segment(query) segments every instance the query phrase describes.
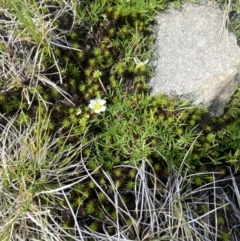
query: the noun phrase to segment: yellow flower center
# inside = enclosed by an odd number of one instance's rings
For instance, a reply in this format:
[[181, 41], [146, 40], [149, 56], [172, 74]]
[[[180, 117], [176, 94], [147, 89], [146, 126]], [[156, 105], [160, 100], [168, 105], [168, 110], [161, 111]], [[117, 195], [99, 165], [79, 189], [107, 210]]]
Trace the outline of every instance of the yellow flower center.
[[102, 105], [99, 103], [95, 103], [94, 108], [94, 109], [98, 110], [101, 109]]

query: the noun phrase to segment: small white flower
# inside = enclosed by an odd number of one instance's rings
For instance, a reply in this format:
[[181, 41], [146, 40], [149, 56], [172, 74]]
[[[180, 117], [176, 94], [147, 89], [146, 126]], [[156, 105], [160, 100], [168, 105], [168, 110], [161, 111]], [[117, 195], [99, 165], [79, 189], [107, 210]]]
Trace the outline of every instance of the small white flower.
[[104, 112], [106, 109], [106, 105], [105, 107], [106, 101], [106, 100], [98, 98], [94, 99], [96, 100], [90, 100], [90, 102], [89, 107], [96, 113]]

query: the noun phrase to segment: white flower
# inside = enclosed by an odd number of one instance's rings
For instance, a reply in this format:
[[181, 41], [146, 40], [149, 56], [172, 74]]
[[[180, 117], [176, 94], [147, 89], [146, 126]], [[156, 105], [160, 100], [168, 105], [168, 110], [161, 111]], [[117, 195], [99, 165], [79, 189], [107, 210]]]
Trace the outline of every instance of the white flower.
[[96, 113], [104, 112], [106, 109], [106, 105], [105, 107], [106, 101], [106, 100], [98, 98], [94, 99], [96, 100], [90, 100], [90, 102], [89, 107]]

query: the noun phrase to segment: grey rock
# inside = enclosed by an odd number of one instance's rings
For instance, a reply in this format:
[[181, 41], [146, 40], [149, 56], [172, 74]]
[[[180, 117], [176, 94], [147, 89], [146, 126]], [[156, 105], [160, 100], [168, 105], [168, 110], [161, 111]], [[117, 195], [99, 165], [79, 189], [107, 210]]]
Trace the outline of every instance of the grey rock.
[[240, 49], [237, 44], [237, 40], [234, 34], [229, 32], [225, 27], [225, 21], [224, 14], [217, 3], [212, 1], [203, 1], [197, 4], [189, 3], [184, 3], [180, 10], [170, 8], [163, 12], [158, 14], [155, 20], [155, 34], [156, 40], [151, 63], [155, 71], [154, 77], [150, 80], [149, 87], [153, 96], [162, 93], [168, 95], [187, 98], [196, 105], [202, 105], [208, 108], [209, 112], [215, 116], [221, 116], [224, 110], [224, 106], [233, 94], [237, 87], [240, 81]]

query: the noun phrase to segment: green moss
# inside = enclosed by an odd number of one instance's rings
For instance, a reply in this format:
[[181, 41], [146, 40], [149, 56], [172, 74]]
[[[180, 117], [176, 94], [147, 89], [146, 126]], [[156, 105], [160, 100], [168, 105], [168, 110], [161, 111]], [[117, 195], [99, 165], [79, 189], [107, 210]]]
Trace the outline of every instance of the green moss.
[[[59, 84], [58, 68], [52, 67], [54, 62], [51, 58], [43, 60], [44, 69], [50, 81], [64, 90], [67, 96], [74, 104], [67, 102], [57, 89], [45, 86], [44, 82], [29, 90], [29, 99], [23, 98], [21, 87], [17, 88], [10, 92], [0, 95], [0, 109], [10, 115], [15, 114], [20, 106], [25, 110], [18, 115], [18, 121], [27, 125], [35, 116], [37, 107], [41, 116], [45, 110], [39, 106], [36, 91], [46, 101], [51, 110], [50, 132], [54, 135], [62, 135], [69, 130], [73, 131], [67, 138], [67, 142], [74, 145], [78, 142], [86, 146], [81, 154], [88, 168], [94, 170], [102, 164], [102, 168], [111, 173], [116, 187], [120, 189], [125, 188], [133, 190], [137, 173], [135, 169], [127, 170], [123, 168], [115, 168], [116, 165], [127, 164], [137, 166], [145, 159], [149, 160], [153, 166], [156, 175], [162, 178], [168, 178], [172, 170], [178, 170], [187, 151], [191, 149], [190, 155], [185, 160], [190, 171], [194, 173], [200, 167], [207, 168], [228, 162], [229, 165], [239, 165], [239, 133], [240, 106], [239, 102], [240, 90], [236, 94], [226, 108], [224, 116], [220, 118], [211, 118], [205, 123], [202, 119], [203, 110], [177, 99], [167, 97], [161, 94], [154, 99], [148, 95], [148, 80], [152, 73], [147, 63], [134, 60], [136, 56], [143, 61], [150, 57], [149, 51], [154, 38], [149, 28], [157, 7], [145, 2], [136, 0], [122, 2], [118, 1], [114, 3], [110, 1], [106, 7], [103, 3], [102, 8], [95, 8], [98, 1], [83, 1], [81, 8], [77, 7], [76, 18], [82, 21], [76, 21], [65, 37], [71, 46], [79, 50], [68, 50], [56, 47], [52, 52], [63, 76], [63, 84]], [[77, 185], [72, 188], [74, 192], [71, 204], [75, 210], [81, 205], [88, 215], [103, 218], [103, 214], [96, 203], [96, 197], [102, 202], [107, 202], [105, 194], [101, 193], [96, 194], [96, 187], [94, 181], [86, 180], [83, 185]], [[101, 116], [90, 111], [88, 105], [90, 100], [98, 96], [107, 100], [107, 110]], [[111, 192], [106, 179], [99, 175], [96, 180]], [[211, 181], [197, 176], [192, 182], [197, 185]], [[89, 228], [94, 231], [98, 230], [98, 223], [92, 221]], [[57, 146], [64, 146], [65, 140], [56, 140]], [[157, 8], [163, 8], [163, 3], [159, 0]], [[71, 225], [67, 222], [63, 225], [67, 229]], [[111, 206], [108, 213], [114, 213]], [[131, 220], [126, 224], [131, 226]], [[91, 14], [93, 11], [100, 14]], [[90, 142], [91, 147], [87, 146]]]
[[[189, 108], [187, 102], [185, 109], [181, 107], [181, 110], [177, 111], [178, 103], [176, 99], [161, 96], [156, 99], [145, 94], [136, 94], [131, 96], [127, 96], [123, 94], [117, 94], [116, 96], [121, 96], [120, 100], [115, 97], [112, 107], [110, 105], [107, 113], [108, 117], [107, 122], [102, 121], [100, 125], [102, 129], [102, 133], [98, 135], [97, 143], [93, 147], [93, 155], [95, 155], [94, 148], [102, 155], [99, 159], [100, 164], [102, 160], [105, 168], [111, 168], [115, 165], [123, 163], [130, 164], [134, 164], [140, 162], [144, 157], [154, 160], [154, 155], [152, 150], [154, 149], [163, 154], [168, 161], [169, 167], [177, 169], [183, 158], [198, 132], [194, 130], [196, 123], [194, 119], [194, 124], [191, 131], [189, 128], [189, 121], [192, 121], [190, 114], [181, 119], [181, 112], [185, 112]], [[199, 150], [201, 158], [207, 155], [212, 146], [214, 134], [207, 138], [213, 137], [207, 143], [204, 137], [203, 144], [206, 148], [205, 150]], [[193, 114], [195, 119], [200, 119], [201, 117], [197, 107], [196, 112], [192, 111], [192, 116]], [[167, 107], [172, 106], [171, 110], [162, 108], [163, 102]], [[184, 105], [181, 100], [178, 105]], [[155, 103], [161, 102], [161, 106]], [[132, 112], [132, 108], [135, 112], [133, 116]], [[156, 134], [161, 132], [161, 135]], [[174, 145], [174, 151], [172, 148]]]
[[90, 188], [94, 188], [95, 186], [95, 184], [92, 180], [88, 182], [88, 187]]
[[98, 214], [96, 215], [98, 219], [103, 220], [104, 220], [105, 216], [104, 212], [100, 211], [96, 213]]
[[100, 192], [99, 194], [98, 192], [98, 197], [100, 202], [102, 203], [102, 202], [106, 201], [106, 195], [104, 193]]
[[193, 183], [198, 186], [201, 186], [203, 183], [204, 182], [201, 176], [198, 176], [193, 179]]
[[69, 37], [74, 40], [75, 39], [77, 38], [77, 32], [73, 31], [72, 30], [69, 34]]
[[122, 173], [122, 170], [119, 168], [118, 168], [114, 170], [114, 175], [117, 177], [121, 177]]
[[77, 207], [78, 207], [83, 204], [84, 201], [85, 200], [80, 197], [79, 197], [75, 200], [76, 206]]
[[230, 236], [229, 232], [222, 232], [220, 235], [221, 240], [224, 241], [230, 241], [231, 240], [231, 236]]
[[92, 222], [89, 226], [90, 230], [96, 232], [98, 229], [98, 223], [96, 222]]
[[93, 214], [95, 211], [96, 206], [94, 202], [95, 201], [89, 201], [86, 205], [86, 209], [85, 210], [87, 214]]
[[127, 189], [132, 190], [133, 190], [135, 186], [135, 182], [131, 180], [129, 180], [128, 182], [127, 180], [126, 187]]

